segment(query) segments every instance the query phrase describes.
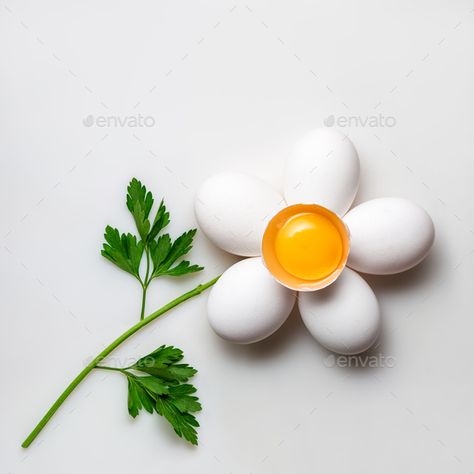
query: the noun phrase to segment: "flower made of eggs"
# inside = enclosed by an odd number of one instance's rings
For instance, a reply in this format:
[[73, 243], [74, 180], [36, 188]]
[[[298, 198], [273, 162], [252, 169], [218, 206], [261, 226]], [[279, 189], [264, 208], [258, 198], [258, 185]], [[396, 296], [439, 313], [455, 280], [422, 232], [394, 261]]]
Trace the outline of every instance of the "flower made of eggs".
[[389, 197], [370, 200], [349, 210], [358, 190], [360, 165], [356, 150], [348, 138], [334, 129], [322, 128], [308, 133], [297, 145], [287, 164], [284, 186], [284, 196], [259, 179], [241, 173], [219, 173], [204, 182], [197, 193], [195, 211], [199, 225], [208, 238], [221, 249], [238, 256], [251, 257], [238, 262], [226, 270], [211, 290], [208, 301], [208, 317], [211, 326], [218, 335], [231, 342], [244, 344], [260, 341], [279, 329], [291, 312], [297, 296], [299, 311], [304, 323], [314, 338], [331, 351], [344, 354], [356, 354], [367, 350], [378, 338], [380, 327], [380, 308], [375, 294], [367, 283], [357, 272], [380, 275], [395, 274], [412, 268], [425, 258], [434, 241], [434, 225], [426, 211], [406, 199]]

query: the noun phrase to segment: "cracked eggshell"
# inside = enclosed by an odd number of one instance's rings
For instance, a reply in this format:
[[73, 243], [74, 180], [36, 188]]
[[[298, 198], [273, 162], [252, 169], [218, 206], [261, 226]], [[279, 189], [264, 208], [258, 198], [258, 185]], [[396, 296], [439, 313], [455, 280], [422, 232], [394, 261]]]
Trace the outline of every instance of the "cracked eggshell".
[[335, 129], [321, 128], [310, 132], [297, 143], [293, 152], [287, 163], [285, 177], [284, 194], [288, 205], [301, 203], [321, 205], [341, 216], [350, 208], [358, 189], [359, 184], [360, 164], [357, 152], [350, 139]]
[[213, 330], [221, 337], [230, 342], [242, 344], [253, 343], [262, 340], [274, 333], [287, 319], [294, 305], [295, 299], [295, 292], [284, 287], [275, 280], [264, 266], [260, 257], [242, 260], [227, 269], [210, 291], [208, 302], [208, 320]]
[[312, 292], [299, 293], [298, 304], [301, 316], [305, 325], [314, 338], [322, 345], [335, 353], [351, 355], [363, 352], [370, 348], [377, 339], [380, 331], [380, 310], [376, 296], [365, 280], [355, 272], [346, 267], [336, 282], [324, 289]]
[[261, 255], [261, 241], [267, 224], [271, 217], [284, 207], [285, 203], [282, 195], [266, 183], [257, 178], [242, 173], [230, 172], [216, 174], [209, 178], [202, 184], [197, 193], [195, 203], [195, 214], [200, 228], [211, 241], [220, 248], [232, 254], [243, 256], [256, 256]]
[[351, 249], [347, 265], [360, 272], [383, 275], [399, 273], [414, 267], [424, 259], [432, 246], [435, 236], [435, 231], [433, 221], [426, 211], [416, 204], [406, 199], [389, 197], [370, 200], [357, 206], [347, 213], [344, 220], [349, 229], [351, 237]]

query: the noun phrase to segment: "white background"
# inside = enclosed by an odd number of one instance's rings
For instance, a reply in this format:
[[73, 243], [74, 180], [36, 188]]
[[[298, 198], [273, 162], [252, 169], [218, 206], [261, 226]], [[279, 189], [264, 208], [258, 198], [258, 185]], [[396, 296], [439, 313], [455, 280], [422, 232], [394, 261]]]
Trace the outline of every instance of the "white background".
[[[474, 5], [469, 1], [248, 1], [86, 1], [80, 2], [7, 0], [0, 5], [0, 114], [1, 204], [0, 239], [1, 316], [0, 471], [7, 473], [161, 472], [174, 473], [468, 473], [474, 471], [474, 397], [472, 289], [474, 211], [473, 207]], [[395, 127], [353, 125], [342, 129], [358, 148], [363, 169], [357, 202], [379, 196], [404, 196], [426, 207], [435, 221], [438, 236], [431, 255], [419, 268], [395, 277], [367, 278], [380, 299], [383, 312], [383, 338], [373, 355], [394, 358], [396, 367], [362, 368], [325, 367], [326, 351], [314, 343], [295, 312], [281, 330], [267, 341], [250, 347], [229, 346], [211, 332], [205, 315], [206, 295], [190, 301], [131, 339], [114, 354], [121, 360], [142, 355], [165, 343], [183, 347], [187, 360], [201, 370], [195, 380], [203, 405], [199, 448], [188, 446], [158, 417], [144, 414], [131, 421], [126, 411], [126, 382], [116, 374], [93, 373], [73, 394], [28, 451], [18, 445], [63, 388], [91, 356], [137, 320], [139, 288], [132, 278], [118, 270], [98, 255], [106, 223], [131, 231], [134, 226], [124, 204], [125, 187], [132, 175], [142, 179], [158, 197], [164, 196], [172, 215], [173, 236], [195, 225], [192, 207], [195, 190], [205, 177], [220, 170], [240, 170], [258, 175], [279, 188], [284, 161], [296, 138], [330, 117], [368, 117], [379, 114], [397, 119]], [[206, 266], [206, 272], [187, 279], [155, 282], [150, 291], [149, 310], [222, 271], [234, 261], [199, 235], [191, 259]], [[139, 114], [153, 117], [157, 125], [148, 128], [83, 126], [86, 116], [125, 116]]]

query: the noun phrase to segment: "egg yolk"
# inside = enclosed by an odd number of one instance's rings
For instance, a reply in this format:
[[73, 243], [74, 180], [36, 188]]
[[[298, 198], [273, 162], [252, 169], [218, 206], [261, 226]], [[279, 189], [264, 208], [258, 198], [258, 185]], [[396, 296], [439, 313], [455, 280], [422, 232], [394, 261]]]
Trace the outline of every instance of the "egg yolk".
[[336, 270], [341, 260], [343, 252], [343, 242], [339, 231], [329, 218], [323, 215], [312, 213], [301, 213], [292, 217], [285, 222], [277, 233], [275, 241], [275, 249], [276, 257], [284, 269], [295, 277], [307, 280], [318, 280], [326, 277]]
[[296, 204], [284, 208], [273, 217], [268, 224], [262, 240], [262, 257], [267, 268], [278, 281], [289, 288], [301, 291], [312, 291], [326, 287], [338, 278], [346, 263], [349, 253], [350, 242], [347, 228], [341, 219], [327, 208], [314, 204]]

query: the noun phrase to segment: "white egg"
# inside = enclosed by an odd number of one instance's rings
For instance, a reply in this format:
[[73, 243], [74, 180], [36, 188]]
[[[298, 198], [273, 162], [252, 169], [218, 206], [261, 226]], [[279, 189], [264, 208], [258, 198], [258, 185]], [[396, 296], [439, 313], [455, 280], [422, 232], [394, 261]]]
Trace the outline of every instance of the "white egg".
[[348, 264], [351, 268], [365, 273], [385, 275], [397, 273], [410, 269], [422, 261], [426, 256], [434, 241], [435, 232], [433, 222], [425, 210], [408, 200], [400, 198], [380, 198], [365, 202], [354, 208], [345, 216], [344, 220], [350, 231], [351, 237], [351, 247]]
[[317, 341], [331, 351], [342, 354], [358, 354], [370, 348], [377, 339], [380, 328], [380, 313], [378, 301], [372, 290], [362, 277], [352, 270], [346, 268], [335, 283], [324, 289], [318, 291], [301, 293], [298, 298], [298, 303], [301, 316], [306, 327]]
[[207, 237], [220, 248], [230, 253], [242, 256], [257, 256], [261, 254], [261, 241], [266, 226], [271, 217], [284, 207], [285, 203], [282, 195], [267, 184], [257, 178], [241, 173], [220, 173], [209, 178], [203, 183], [197, 193], [195, 204], [195, 214], [200, 227]]
[[351, 141], [346, 136], [334, 129], [322, 128], [310, 132], [298, 142], [287, 164], [285, 176], [284, 195], [288, 204], [308, 203], [319, 204], [331, 210], [341, 216], [350, 208], [358, 189], [360, 170], [360, 165], [357, 153]]
[[284, 287], [275, 280], [264, 266], [261, 258], [249, 258], [236, 263], [225, 272], [211, 290], [208, 301], [208, 317], [210, 325], [217, 334], [230, 342], [244, 344], [257, 342], [271, 335], [282, 325], [289, 315], [294, 305], [296, 293]]

